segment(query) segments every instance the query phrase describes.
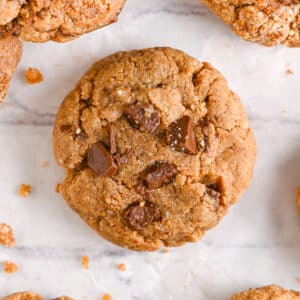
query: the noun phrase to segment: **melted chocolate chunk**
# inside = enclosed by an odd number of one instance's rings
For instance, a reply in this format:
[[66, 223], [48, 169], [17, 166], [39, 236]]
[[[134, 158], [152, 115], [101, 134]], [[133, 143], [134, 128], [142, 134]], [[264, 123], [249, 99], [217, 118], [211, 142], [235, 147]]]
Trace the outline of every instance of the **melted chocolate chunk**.
[[118, 171], [119, 167], [114, 158], [110, 153], [102, 142], [101, 142], [94, 144], [88, 152], [88, 166], [101, 177], [106, 177], [114, 175], [116, 175]]
[[65, 133], [71, 133], [73, 130], [73, 126], [69, 124], [64, 124], [60, 126], [60, 130]]
[[194, 130], [194, 126], [192, 120], [189, 116], [185, 116], [170, 124], [166, 132], [166, 138], [167, 144], [171, 146], [175, 150], [186, 154], [190, 154], [194, 155], [197, 154], [197, 147], [196, 138]]
[[149, 169], [144, 179], [144, 181], [146, 185], [149, 189], [156, 189], [162, 186], [162, 185], [170, 183], [174, 177], [177, 173], [177, 171], [173, 165], [167, 162], [158, 162], [149, 168]]
[[138, 105], [132, 104], [126, 107], [125, 114], [128, 120], [132, 127], [151, 133], [153, 133], [160, 125], [160, 116], [158, 112], [157, 111], [153, 111], [149, 117], [146, 116], [146, 113], [144, 108]]
[[284, 5], [287, 6], [300, 4], [300, 0], [279, 0], [279, 3]]
[[155, 221], [157, 221], [161, 220], [161, 213], [159, 207], [155, 204], [147, 201], [145, 202], [136, 202], [128, 206], [128, 207], [125, 212], [125, 218], [130, 226], [131, 227], [135, 230], [139, 231], [142, 230]]
[[221, 198], [222, 196], [220, 191], [219, 193], [218, 187], [215, 185], [208, 185], [207, 188], [206, 192], [209, 197], [214, 201], [214, 205], [216, 209], [217, 208], [220, 206], [221, 202]]
[[117, 153], [116, 136], [115, 128], [113, 124], [111, 124], [109, 128], [110, 136], [110, 153], [113, 155]]

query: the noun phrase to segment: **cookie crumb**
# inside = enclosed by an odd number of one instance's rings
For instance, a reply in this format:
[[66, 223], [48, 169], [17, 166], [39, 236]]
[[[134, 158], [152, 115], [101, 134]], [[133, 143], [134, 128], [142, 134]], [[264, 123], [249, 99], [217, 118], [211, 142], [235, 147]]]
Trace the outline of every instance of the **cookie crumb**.
[[32, 68], [30, 67], [26, 72], [25, 76], [26, 78], [27, 83], [31, 84], [35, 84], [39, 83], [43, 81], [43, 76], [41, 72], [37, 69], [36, 68]]
[[117, 264], [119, 265], [117, 266], [119, 270], [123, 272], [126, 271], [126, 265], [123, 263], [119, 263], [121, 264]]
[[9, 274], [18, 272], [19, 268], [18, 268], [17, 264], [14, 263], [9, 261], [5, 261], [4, 264], [4, 270], [6, 273], [10, 273]]
[[61, 185], [61, 183], [57, 183], [55, 187], [55, 192], [58, 193], [59, 193]]
[[297, 189], [296, 197], [297, 203], [298, 208], [300, 209], [300, 185]]
[[112, 298], [110, 294], [105, 294], [102, 296], [102, 300], [112, 300]]
[[4, 246], [10, 247], [10, 248], [14, 247], [15, 243], [15, 240], [11, 226], [8, 225], [3, 223], [3, 224], [0, 225], [0, 244]]
[[88, 270], [89, 268], [89, 257], [87, 256], [82, 256], [82, 260], [80, 261], [82, 261], [82, 265], [85, 270]]
[[168, 249], [164, 249], [161, 251], [165, 254], [169, 253], [171, 251]]
[[288, 68], [286, 71], [286, 75], [289, 76], [294, 74], [293, 70], [292, 70]]
[[44, 161], [41, 165], [41, 168], [44, 169], [48, 167], [49, 165], [48, 161]]
[[23, 198], [24, 198], [28, 197], [31, 193], [31, 186], [26, 184], [21, 184], [20, 188], [19, 189], [19, 196]]

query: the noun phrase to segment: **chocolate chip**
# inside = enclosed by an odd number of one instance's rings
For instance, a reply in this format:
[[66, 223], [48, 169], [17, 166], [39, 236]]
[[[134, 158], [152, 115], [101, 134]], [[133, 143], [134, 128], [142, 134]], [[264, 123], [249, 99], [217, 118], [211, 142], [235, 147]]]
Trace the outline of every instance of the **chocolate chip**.
[[73, 130], [73, 126], [69, 124], [64, 124], [60, 126], [60, 130], [65, 133], [71, 133]]
[[207, 188], [206, 192], [209, 197], [214, 201], [214, 205], [216, 209], [217, 208], [220, 206], [221, 200], [221, 192], [219, 192], [218, 187], [215, 185], [208, 185]]
[[130, 226], [131, 227], [135, 230], [139, 231], [144, 229], [146, 227], [151, 224], [155, 221], [159, 221], [161, 218], [161, 213], [159, 207], [155, 204], [148, 201], [145, 201], [141, 202], [135, 202], [129, 206], [128, 207], [125, 212], [125, 218]]
[[300, 0], [279, 0], [279, 4], [280, 3], [286, 6], [295, 5], [300, 4]]
[[146, 115], [145, 109], [139, 105], [131, 104], [125, 109], [125, 114], [128, 120], [132, 127], [151, 133], [153, 133], [160, 125], [160, 117], [158, 112], [156, 111], [151, 112], [151, 114], [148, 118]]
[[114, 175], [116, 175], [118, 171], [119, 167], [115, 161], [113, 156], [110, 153], [102, 142], [101, 142], [94, 144], [88, 152], [88, 166], [94, 171], [101, 177], [106, 177]]
[[128, 160], [131, 155], [132, 155], [133, 151], [132, 149], [126, 149], [124, 154], [120, 156], [120, 162], [121, 164], [125, 164], [128, 163]]
[[194, 130], [194, 126], [192, 120], [189, 116], [185, 116], [170, 124], [166, 132], [166, 138], [167, 144], [171, 146], [175, 150], [187, 154], [197, 154], [197, 147], [196, 138]]
[[113, 124], [112, 123], [109, 127], [110, 139], [110, 153], [113, 155], [117, 153], [116, 136], [115, 128]]
[[174, 177], [177, 173], [176, 169], [175, 169], [174, 165], [171, 164], [167, 162], [158, 162], [149, 168], [149, 169], [144, 179], [144, 181], [146, 185], [149, 189], [155, 189], [161, 187], [162, 185], [170, 183]]

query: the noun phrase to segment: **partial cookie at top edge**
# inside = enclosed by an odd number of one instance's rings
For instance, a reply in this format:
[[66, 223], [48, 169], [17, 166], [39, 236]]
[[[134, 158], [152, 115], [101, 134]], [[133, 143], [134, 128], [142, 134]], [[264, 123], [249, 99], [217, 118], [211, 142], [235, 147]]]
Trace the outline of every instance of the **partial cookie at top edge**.
[[300, 292], [290, 290], [286, 290], [280, 287], [275, 285], [270, 285], [272, 286], [267, 286], [260, 288], [254, 289], [250, 289], [244, 292], [239, 293], [233, 296], [232, 296], [231, 300], [300, 300]]
[[207, 230], [216, 225], [226, 213], [227, 209], [239, 199], [251, 180], [255, 160], [256, 148], [255, 141], [245, 113], [239, 98], [229, 89], [225, 80], [219, 72], [207, 63], [202, 63], [180, 51], [168, 48], [155, 48], [136, 51], [120, 52], [105, 58], [93, 65], [63, 102], [58, 113], [53, 134], [54, 151], [57, 162], [68, 170], [68, 175], [61, 187], [60, 191], [70, 207], [80, 215], [82, 219], [106, 239], [121, 246], [135, 250], [156, 250], [163, 246], [178, 246], [185, 243], [199, 240]]
[[43, 42], [51, 40], [58, 42], [64, 42], [75, 38], [83, 34], [112, 23], [116, 21], [121, 10], [127, 0], [109, 0], [105, 1], [99, 0], [85, 0], [78, 2], [67, 1], [63, 0], [53, 1], [18, 1], [14, 0], [14, 2], [18, 2], [22, 5], [14, 5], [13, 8], [6, 10], [6, 14], [0, 15], [0, 39], [10, 35], [14, 35], [25, 41], [38, 42]]
[[237, 0], [239, 1], [225, 0], [220, 1], [214, 0], [200, 0], [202, 2], [225, 22], [229, 24], [234, 32], [244, 39], [248, 41], [256, 42], [266, 46], [273, 46], [281, 44], [291, 47], [300, 47], [300, 4], [298, 1], [286, 0], [259, 0], [251, 1]]

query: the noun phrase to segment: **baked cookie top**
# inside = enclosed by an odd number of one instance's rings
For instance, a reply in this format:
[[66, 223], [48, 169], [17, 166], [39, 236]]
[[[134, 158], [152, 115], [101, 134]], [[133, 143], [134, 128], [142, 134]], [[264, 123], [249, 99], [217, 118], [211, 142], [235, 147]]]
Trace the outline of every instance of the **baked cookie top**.
[[22, 43], [16, 37], [9, 36], [4, 39], [0, 39], [0, 103], [4, 98], [8, 89], [10, 80], [16, 69], [22, 54]]
[[244, 292], [235, 295], [230, 299], [233, 300], [300, 300], [300, 292], [293, 291], [289, 290], [285, 290], [280, 287], [273, 285], [272, 286], [268, 286], [260, 288], [254, 289], [250, 289]]
[[300, 0], [200, 0], [224, 21], [230, 25], [233, 31], [246, 40], [256, 42], [268, 46], [272, 46], [280, 44], [292, 47], [300, 47]]
[[199, 240], [206, 231], [217, 224], [231, 205], [237, 201], [250, 182], [252, 175], [256, 152], [255, 141], [242, 105], [237, 95], [229, 89], [225, 80], [219, 72], [207, 63], [202, 63], [182, 52], [168, 48], [155, 48], [137, 51], [121, 52], [105, 58], [93, 65], [63, 102], [58, 113], [54, 130], [54, 151], [57, 162], [68, 170], [67, 177], [61, 186], [60, 191], [70, 207], [103, 237], [121, 246], [136, 250], [156, 250], [163, 246], [175, 246]]
[[31, 292], [18, 292], [20, 293], [15, 293], [11, 295], [4, 298], [3, 300], [44, 300], [38, 294]]
[[78, 1], [66, 0], [40, 0], [36, 1], [16, 0], [0, 0], [0, 38], [12, 34], [17, 36], [26, 41], [39, 42], [44, 42], [50, 40], [60, 42], [64, 42], [75, 38], [83, 34], [104, 26], [116, 21], [119, 14], [126, 0], [82, 0]]

